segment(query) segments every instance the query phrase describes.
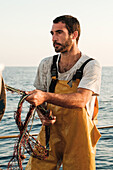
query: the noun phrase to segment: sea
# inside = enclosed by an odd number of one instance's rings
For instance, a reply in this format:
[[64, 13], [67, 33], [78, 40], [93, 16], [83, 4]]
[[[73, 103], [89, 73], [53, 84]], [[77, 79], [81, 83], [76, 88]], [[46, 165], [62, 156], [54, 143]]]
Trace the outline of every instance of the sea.
[[[102, 73], [101, 90], [99, 98], [99, 106], [98, 123], [97, 127], [106, 127], [102, 129], [99, 129], [100, 132], [102, 136], [101, 137], [97, 144], [96, 155], [96, 169], [104, 170], [105, 169], [109, 170], [111, 169], [113, 170], [113, 128], [107, 128], [108, 127], [113, 125], [113, 88], [112, 90], [113, 84], [113, 67], [102, 67]], [[33, 84], [36, 75], [37, 69], [37, 67], [5, 67], [4, 71], [3, 72], [4, 83], [12, 87], [26, 91], [32, 90], [34, 89]], [[20, 99], [21, 96], [15, 93], [7, 92], [6, 91], [7, 101], [5, 113], [0, 124], [0, 136], [5, 136], [18, 135], [19, 131], [15, 122], [14, 115], [14, 113], [17, 109], [18, 103]], [[6, 170], [8, 166], [8, 162], [9, 162], [13, 155], [14, 150], [14, 146], [18, 139], [19, 138], [11, 138], [1, 139], [0, 137], [0, 168], [4, 170]], [[32, 134], [38, 134], [41, 126], [41, 123], [36, 114], [35, 117], [32, 128], [31, 133]], [[22, 116], [22, 117], [23, 122], [29, 109], [29, 105], [27, 102], [23, 105]], [[29, 159], [29, 155], [26, 153], [26, 159], [24, 160], [22, 165], [24, 170]]]

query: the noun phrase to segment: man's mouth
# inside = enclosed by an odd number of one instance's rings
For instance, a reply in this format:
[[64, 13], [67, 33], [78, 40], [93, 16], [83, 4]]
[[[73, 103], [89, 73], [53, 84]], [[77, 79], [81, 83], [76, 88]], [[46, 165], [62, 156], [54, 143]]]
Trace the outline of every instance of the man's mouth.
[[55, 43], [57, 42], [53, 43], [53, 46], [56, 47], [60, 45], [61, 47], [61, 44], [59, 43]]

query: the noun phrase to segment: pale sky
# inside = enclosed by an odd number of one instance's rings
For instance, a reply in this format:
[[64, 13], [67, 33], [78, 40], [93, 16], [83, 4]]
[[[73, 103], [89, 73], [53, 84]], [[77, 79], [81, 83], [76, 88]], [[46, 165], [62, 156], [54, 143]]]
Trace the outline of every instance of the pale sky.
[[37, 66], [41, 60], [46, 57], [51, 56], [55, 54], [51, 39], [50, 31], [51, 29], [53, 19], [61, 15], [68, 14], [77, 17], [80, 22], [81, 28], [81, 34], [78, 46], [81, 51], [85, 54], [98, 60], [102, 66], [113, 66], [113, 0], [67, 0], [21, 0], [0, 0], [0, 64], [4, 64], [6, 66]]

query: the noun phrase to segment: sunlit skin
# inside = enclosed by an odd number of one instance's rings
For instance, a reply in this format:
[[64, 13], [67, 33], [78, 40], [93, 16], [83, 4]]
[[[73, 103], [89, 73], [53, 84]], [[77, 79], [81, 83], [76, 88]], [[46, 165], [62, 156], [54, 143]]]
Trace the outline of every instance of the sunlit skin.
[[53, 26], [51, 32], [53, 44], [54, 47], [56, 52], [66, 53], [66, 52], [70, 51], [70, 50], [72, 47], [72, 35], [69, 35], [68, 30], [66, 28], [64, 23], [60, 22], [58, 23], [60, 24], [53, 24]]
[[[52, 38], [53, 44], [54, 47], [56, 52], [60, 52], [61, 56], [61, 58], [59, 64], [59, 71], [61, 72], [65, 72], [65, 67], [69, 69], [68, 70], [76, 63], [81, 56], [81, 54], [76, 43], [76, 39], [78, 35], [78, 32], [76, 31], [70, 35], [69, 34], [67, 28], [66, 28], [64, 23], [60, 22], [56, 24], [53, 24], [51, 31]], [[47, 92], [45, 92], [38, 90], [31, 91], [26, 93], [31, 94], [27, 99], [28, 102], [36, 106], [39, 105], [44, 104], [42, 103], [47, 102], [55, 105], [60, 106], [67, 108], [74, 108], [78, 107], [81, 108], [85, 107], [86, 103], [88, 102], [91, 97], [93, 93], [91, 90], [89, 90], [82, 88], [78, 88], [76, 93], [66, 94], [58, 94]], [[39, 114], [39, 116], [41, 120], [43, 125], [47, 125], [54, 124], [56, 120], [56, 117], [54, 117], [54, 120], [48, 120], [41, 114]]]

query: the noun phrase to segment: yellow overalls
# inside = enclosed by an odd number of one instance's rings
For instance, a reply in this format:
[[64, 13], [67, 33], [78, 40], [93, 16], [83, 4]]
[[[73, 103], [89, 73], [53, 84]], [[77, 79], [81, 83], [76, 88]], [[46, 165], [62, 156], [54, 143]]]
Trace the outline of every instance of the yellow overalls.
[[[55, 124], [50, 126], [50, 148], [49, 157], [46, 158], [48, 159], [43, 160], [39, 160], [35, 158], [31, 157], [30, 158], [26, 168], [26, 170], [54, 170], [59, 169], [59, 168], [62, 162], [63, 166], [63, 170], [95, 170], [95, 148], [96, 144], [100, 137], [101, 136], [94, 123], [90, 118], [87, 112], [86, 108], [82, 108], [70, 109], [62, 107], [57, 106], [52, 104], [48, 104], [48, 108], [52, 110], [54, 115], [56, 116], [56, 120]], [[77, 91], [78, 81], [78, 80], [74, 81], [71, 88], [67, 83], [67, 81], [58, 80], [58, 81], [55, 88], [55, 93], [61, 93], [59, 94], [68, 93], [73, 93]], [[41, 144], [45, 146], [45, 130], [44, 126], [42, 126], [38, 139], [40, 140]], [[92, 118], [95, 119], [96, 115], [97, 114]]]

